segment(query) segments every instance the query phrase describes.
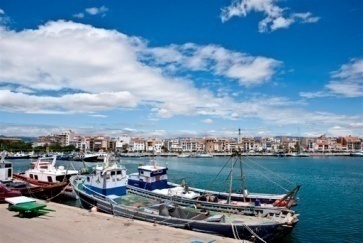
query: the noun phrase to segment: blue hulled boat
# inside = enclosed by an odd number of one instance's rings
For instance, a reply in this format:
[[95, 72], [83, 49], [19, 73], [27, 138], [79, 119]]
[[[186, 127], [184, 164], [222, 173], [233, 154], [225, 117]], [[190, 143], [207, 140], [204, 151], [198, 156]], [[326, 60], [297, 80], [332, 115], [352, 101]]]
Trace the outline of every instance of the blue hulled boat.
[[[194, 207], [183, 207], [174, 202], [166, 200], [157, 200], [140, 195], [136, 195], [126, 190], [126, 186], [128, 178], [125, 168], [119, 165], [115, 162], [110, 166], [105, 158], [105, 162], [96, 166], [93, 172], [87, 175], [79, 175], [71, 177], [70, 181], [73, 188], [81, 200], [82, 205], [86, 207], [94, 207], [103, 212], [111, 214], [169, 226], [223, 235], [229, 237], [248, 240], [257, 239], [262, 242], [267, 241], [271, 241], [283, 238], [292, 230], [298, 221], [297, 216], [290, 213], [286, 214], [260, 216], [248, 216], [218, 212], [210, 210], [198, 209]], [[157, 182], [153, 185], [159, 185]]]
[[[244, 193], [221, 192], [195, 188], [189, 187], [183, 182], [179, 184], [168, 182], [167, 167], [158, 165], [156, 158], [147, 165], [139, 165], [137, 173], [130, 174], [127, 187], [130, 192], [136, 194], [166, 200], [174, 201], [182, 205], [196, 205], [201, 208], [217, 210], [227, 212], [251, 215], [255, 215], [259, 214], [266, 215], [271, 213], [276, 214], [283, 212], [284, 214], [291, 213], [290, 207], [296, 204], [297, 199], [296, 194], [301, 186], [297, 186], [288, 193], [282, 194], [250, 193], [244, 188]], [[235, 154], [230, 161], [233, 167], [236, 162], [241, 162], [239, 154]], [[234, 179], [230, 178], [231, 182]]]

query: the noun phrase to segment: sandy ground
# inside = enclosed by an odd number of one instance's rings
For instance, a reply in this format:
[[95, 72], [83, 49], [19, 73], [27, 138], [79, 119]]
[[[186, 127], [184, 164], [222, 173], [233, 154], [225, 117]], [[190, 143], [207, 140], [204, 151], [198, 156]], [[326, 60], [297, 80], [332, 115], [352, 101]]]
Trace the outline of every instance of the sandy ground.
[[163, 226], [145, 222], [118, 217], [101, 213], [87, 211], [87, 210], [50, 202], [46, 207], [57, 211], [39, 217], [27, 218], [19, 218], [18, 213], [7, 210], [8, 204], [0, 204], [0, 242], [8, 243], [17, 242], [31, 243], [80, 242], [85, 242], [89, 243], [94, 242], [100, 243], [125, 242], [156, 242], [160, 243], [167, 242], [184, 242], [195, 243], [218, 242], [222, 243], [237, 242], [237, 240], [206, 234]]

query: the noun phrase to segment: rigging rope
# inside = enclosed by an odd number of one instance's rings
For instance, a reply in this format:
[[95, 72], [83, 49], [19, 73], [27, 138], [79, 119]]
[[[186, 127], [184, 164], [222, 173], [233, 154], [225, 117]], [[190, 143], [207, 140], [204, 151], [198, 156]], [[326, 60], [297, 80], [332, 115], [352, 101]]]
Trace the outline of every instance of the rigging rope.
[[251, 162], [264, 169], [275, 175], [285, 181], [293, 185], [295, 185], [295, 184], [285, 178], [281, 176], [275, 172], [274, 172], [263, 166], [254, 161], [248, 157], [246, 156], [247, 159]]
[[231, 160], [232, 156], [227, 160], [227, 162], [225, 164], [215, 177], [212, 181], [206, 188], [210, 188], [210, 187], [214, 182], [216, 179], [220, 174], [229, 162]]
[[289, 190], [283, 187], [274, 181], [269, 178], [265, 175], [254, 168], [247, 163], [243, 163], [250, 168], [255, 171], [259, 174], [264, 177], [271, 182], [287, 192], [289, 192]]

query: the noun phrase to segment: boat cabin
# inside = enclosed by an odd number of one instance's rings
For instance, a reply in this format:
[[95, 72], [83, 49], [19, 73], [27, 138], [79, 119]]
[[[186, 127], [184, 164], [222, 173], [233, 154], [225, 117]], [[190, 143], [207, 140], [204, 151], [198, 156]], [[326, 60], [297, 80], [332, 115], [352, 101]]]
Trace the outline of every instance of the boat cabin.
[[67, 169], [63, 166], [59, 166], [57, 169], [55, 165], [56, 161], [56, 156], [53, 157], [44, 158], [40, 158], [35, 162], [31, 162], [30, 166], [32, 167], [29, 170], [25, 171], [25, 176], [31, 179], [47, 182], [59, 182], [68, 181], [71, 176], [79, 174], [77, 170], [71, 170]]
[[0, 182], [4, 183], [11, 182], [13, 178], [13, 166], [11, 162], [5, 162], [3, 159], [0, 163]]
[[166, 167], [158, 166], [156, 162], [154, 160], [154, 163], [149, 165], [140, 165], [138, 168], [138, 173], [133, 173], [129, 175], [128, 184], [128, 185], [137, 187], [142, 188], [148, 190], [162, 189], [169, 188], [167, 181], [167, 172], [168, 168]]
[[126, 170], [123, 166], [120, 166], [115, 163], [111, 166], [99, 163], [96, 166], [94, 171], [90, 174], [86, 175], [85, 181], [83, 185], [84, 189], [88, 194], [102, 196], [108, 196], [113, 195], [118, 197], [126, 194], [127, 177]]

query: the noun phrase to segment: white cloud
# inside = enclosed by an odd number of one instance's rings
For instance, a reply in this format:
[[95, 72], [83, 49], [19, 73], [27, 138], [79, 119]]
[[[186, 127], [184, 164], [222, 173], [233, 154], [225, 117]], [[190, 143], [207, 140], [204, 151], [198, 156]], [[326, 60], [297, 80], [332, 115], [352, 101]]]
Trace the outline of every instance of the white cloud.
[[[0, 82], [10, 82], [25, 87], [30, 87], [35, 90], [60, 90], [64, 88], [83, 91], [90, 94], [82, 102], [88, 103], [97, 98], [100, 93], [110, 93], [109, 97], [105, 96], [105, 100], [110, 100], [110, 107], [129, 107], [129, 103], [139, 105], [149, 105], [155, 108], [151, 110], [157, 115], [163, 117], [170, 117], [176, 114], [192, 114], [196, 109], [210, 103], [216, 103], [220, 105], [228, 101], [224, 98], [215, 99], [211, 91], [204, 89], [196, 89], [191, 81], [171, 78], [163, 75], [156, 69], [148, 66], [138, 61], [138, 53], [147, 46], [140, 38], [130, 37], [116, 31], [95, 28], [87, 25], [70, 22], [59, 21], [57, 22], [50, 22], [34, 30], [26, 30], [18, 32], [12, 31], [1, 31], [2, 44], [0, 48], [2, 55], [0, 62]], [[95, 105], [76, 107], [71, 105], [63, 98], [65, 105], [57, 101], [63, 97], [47, 97], [29, 96], [13, 93], [7, 93], [8, 99], [2, 99], [1, 109], [9, 111], [25, 111], [25, 108], [16, 107], [16, 103], [23, 99], [28, 99], [29, 103], [28, 109], [34, 112], [38, 111], [43, 113], [49, 110], [53, 113], [55, 108], [60, 112], [81, 112], [96, 111], [104, 107]], [[112, 98], [118, 99], [120, 94], [128, 94], [129, 102], [111, 101]], [[77, 97], [86, 97], [81, 94], [75, 94], [69, 98], [75, 102]], [[48, 99], [43, 103], [41, 99]]]
[[212, 71], [214, 74], [238, 80], [240, 84], [247, 87], [252, 86], [259, 85], [270, 80], [282, 63], [274, 59], [260, 56], [252, 56], [245, 53], [231, 51], [219, 46], [213, 45], [202, 46], [190, 43], [178, 46], [176, 45], [171, 45], [167, 47], [161, 47], [145, 49], [143, 51], [144, 58], [151, 64], [159, 67], [172, 66], [173, 68], [167, 68], [166, 72], [171, 70], [175, 71], [187, 69], [197, 71], [204, 71], [208, 72]]
[[350, 63], [342, 65], [338, 71], [332, 72], [332, 79], [326, 87], [333, 93], [338, 95], [342, 95], [346, 97], [363, 97], [363, 59], [351, 59]]
[[302, 23], [315, 23], [319, 21], [320, 19], [320, 17], [311, 17], [312, 14], [309, 12], [305, 13], [296, 13], [292, 14], [292, 17], [296, 19], [300, 19]]
[[340, 69], [331, 73], [331, 79], [327, 85], [325, 85], [325, 91], [309, 92], [303, 92], [299, 95], [305, 98], [315, 98], [333, 96], [352, 98], [359, 97], [363, 97], [363, 59], [353, 59], [347, 64], [342, 65]]
[[[232, 96], [222, 92], [217, 96], [209, 89], [197, 88], [192, 80], [170, 75], [169, 66], [174, 64], [176, 72], [203, 71], [211, 74], [236, 79], [244, 86], [268, 82], [282, 63], [274, 59], [237, 52], [213, 45], [202, 46], [190, 43], [182, 45], [171, 45], [166, 47], [150, 48], [145, 40], [137, 37], [131, 37], [114, 30], [107, 30], [72, 22], [58, 21], [51, 22], [32, 30], [23, 30], [18, 32], [6, 30], [0, 32], [1, 43], [0, 48], [1, 57], [0, 62], [0, 82], [9, 84], [0, 91], [0, 111], [7, 112], [56, 114], [85, 114], [94, 116], [107, 110], [148, 108], [151, 113], [144, 116], [151, 119], [168, 118], [177, 115], [194, 117], [202, 115], [207, 119], [213, 118], [213, 122], [217, 119], [234, 120], [249, 118], [272, 124], [283, 125], [299, 124], [301, 120], [326, 126], [340, 125], [346, 127], [361, 122], [361, 117], [326, 113], [308, 112], [301, 108], [304, 104], [299, 101], [295, 102], [283, 97], [249, 97], [245, 94], [242, 101], [235, 101]], [[337, 79], [349, 78], [355, 69], [348, 64], [332, 75]], [[73, 93], [61, 94], [64, 89], [74, 91]]]
[[77, 13], [79, 14], [74, 14], [73, 17], [77, 18], [81, 18], [79, 19], [84, 18], [84, 13]]
[[[5, 15], [5, 13], [3, 9], [0, 9], [0, 30], [1, 31], [3, 27], [4, 26], [8, 24], [10, 22], [10, 18], [9, 17]], [[3, 25], [2, 27], [1, 25]]]
[[327, 93], [323, 91], [319, 91], [315, 92], [300, 92], [300, 94], [299, 95], [304, 98], [318, 98], [332, 96], [332, 95]]
[[25, 87], [19, 86], [21, 87], [17, 87], [15, 90], [16, 92], [21, 93], [34, 93], [36, 92], [32, 89]]
[[203, 122], [209, 124], [213, 123], [213, 120], [208, 118], [209, 119], [204, 119]]
[[93, 114], [95, 115], [90, 115], [88, 116], [100, 118], [105, 118], [109, 116], [97, 114]]
[[328, 132], [333, 136], [337, 136], [335, 137], [341, 136], [345, 136], [354, 134], [355, 135], [358, 133], [353, 133], [355, 132], [351, 129], [338, 126], [335, 126], [330, 128], [329, 127]]
[[246, 17], [248, 13], [253, 12], [262, 12], [266, 17], [259, 22], [259, 32], [265, 32], [274, 31], [283, 28], [287, 28], [295, 22], [308, 23], [313, 23], [317, 22], [321, 18], [317, 17], [312, 17], [310, 12], [304, 13], [288, 13], [290, 12], [288, 8], [282, 8], [276, 5], [277, 0], [232, 0], [231, 5], [224, 8], [222, 8], [221, 17], [222, 22], [225, 22], [235, 16], [240, 17]]
[[128, 92], [108, 92], [96, 94], [87, 94], [85, 93], [69, 95], [65, 95], [60, 97], [42, 96], [29, 95], [21, 93], [16, 93], [6, 90], [0, 90], [0, 110], [15, 112], [32, 113], [55, 114], [78, 113], [88, 113], [96, 111], [114, 109], [121, 106], [124, 107], [135, 107], [137, 103], [135, 98]]
[[108, 8], [104, 6], [102, 6], [99, 8], [94, 7], [90, 8], [86, 8], [85, 10], [88, 14], [93, 15], [95, 15], [107, 12], [108, 10]]

